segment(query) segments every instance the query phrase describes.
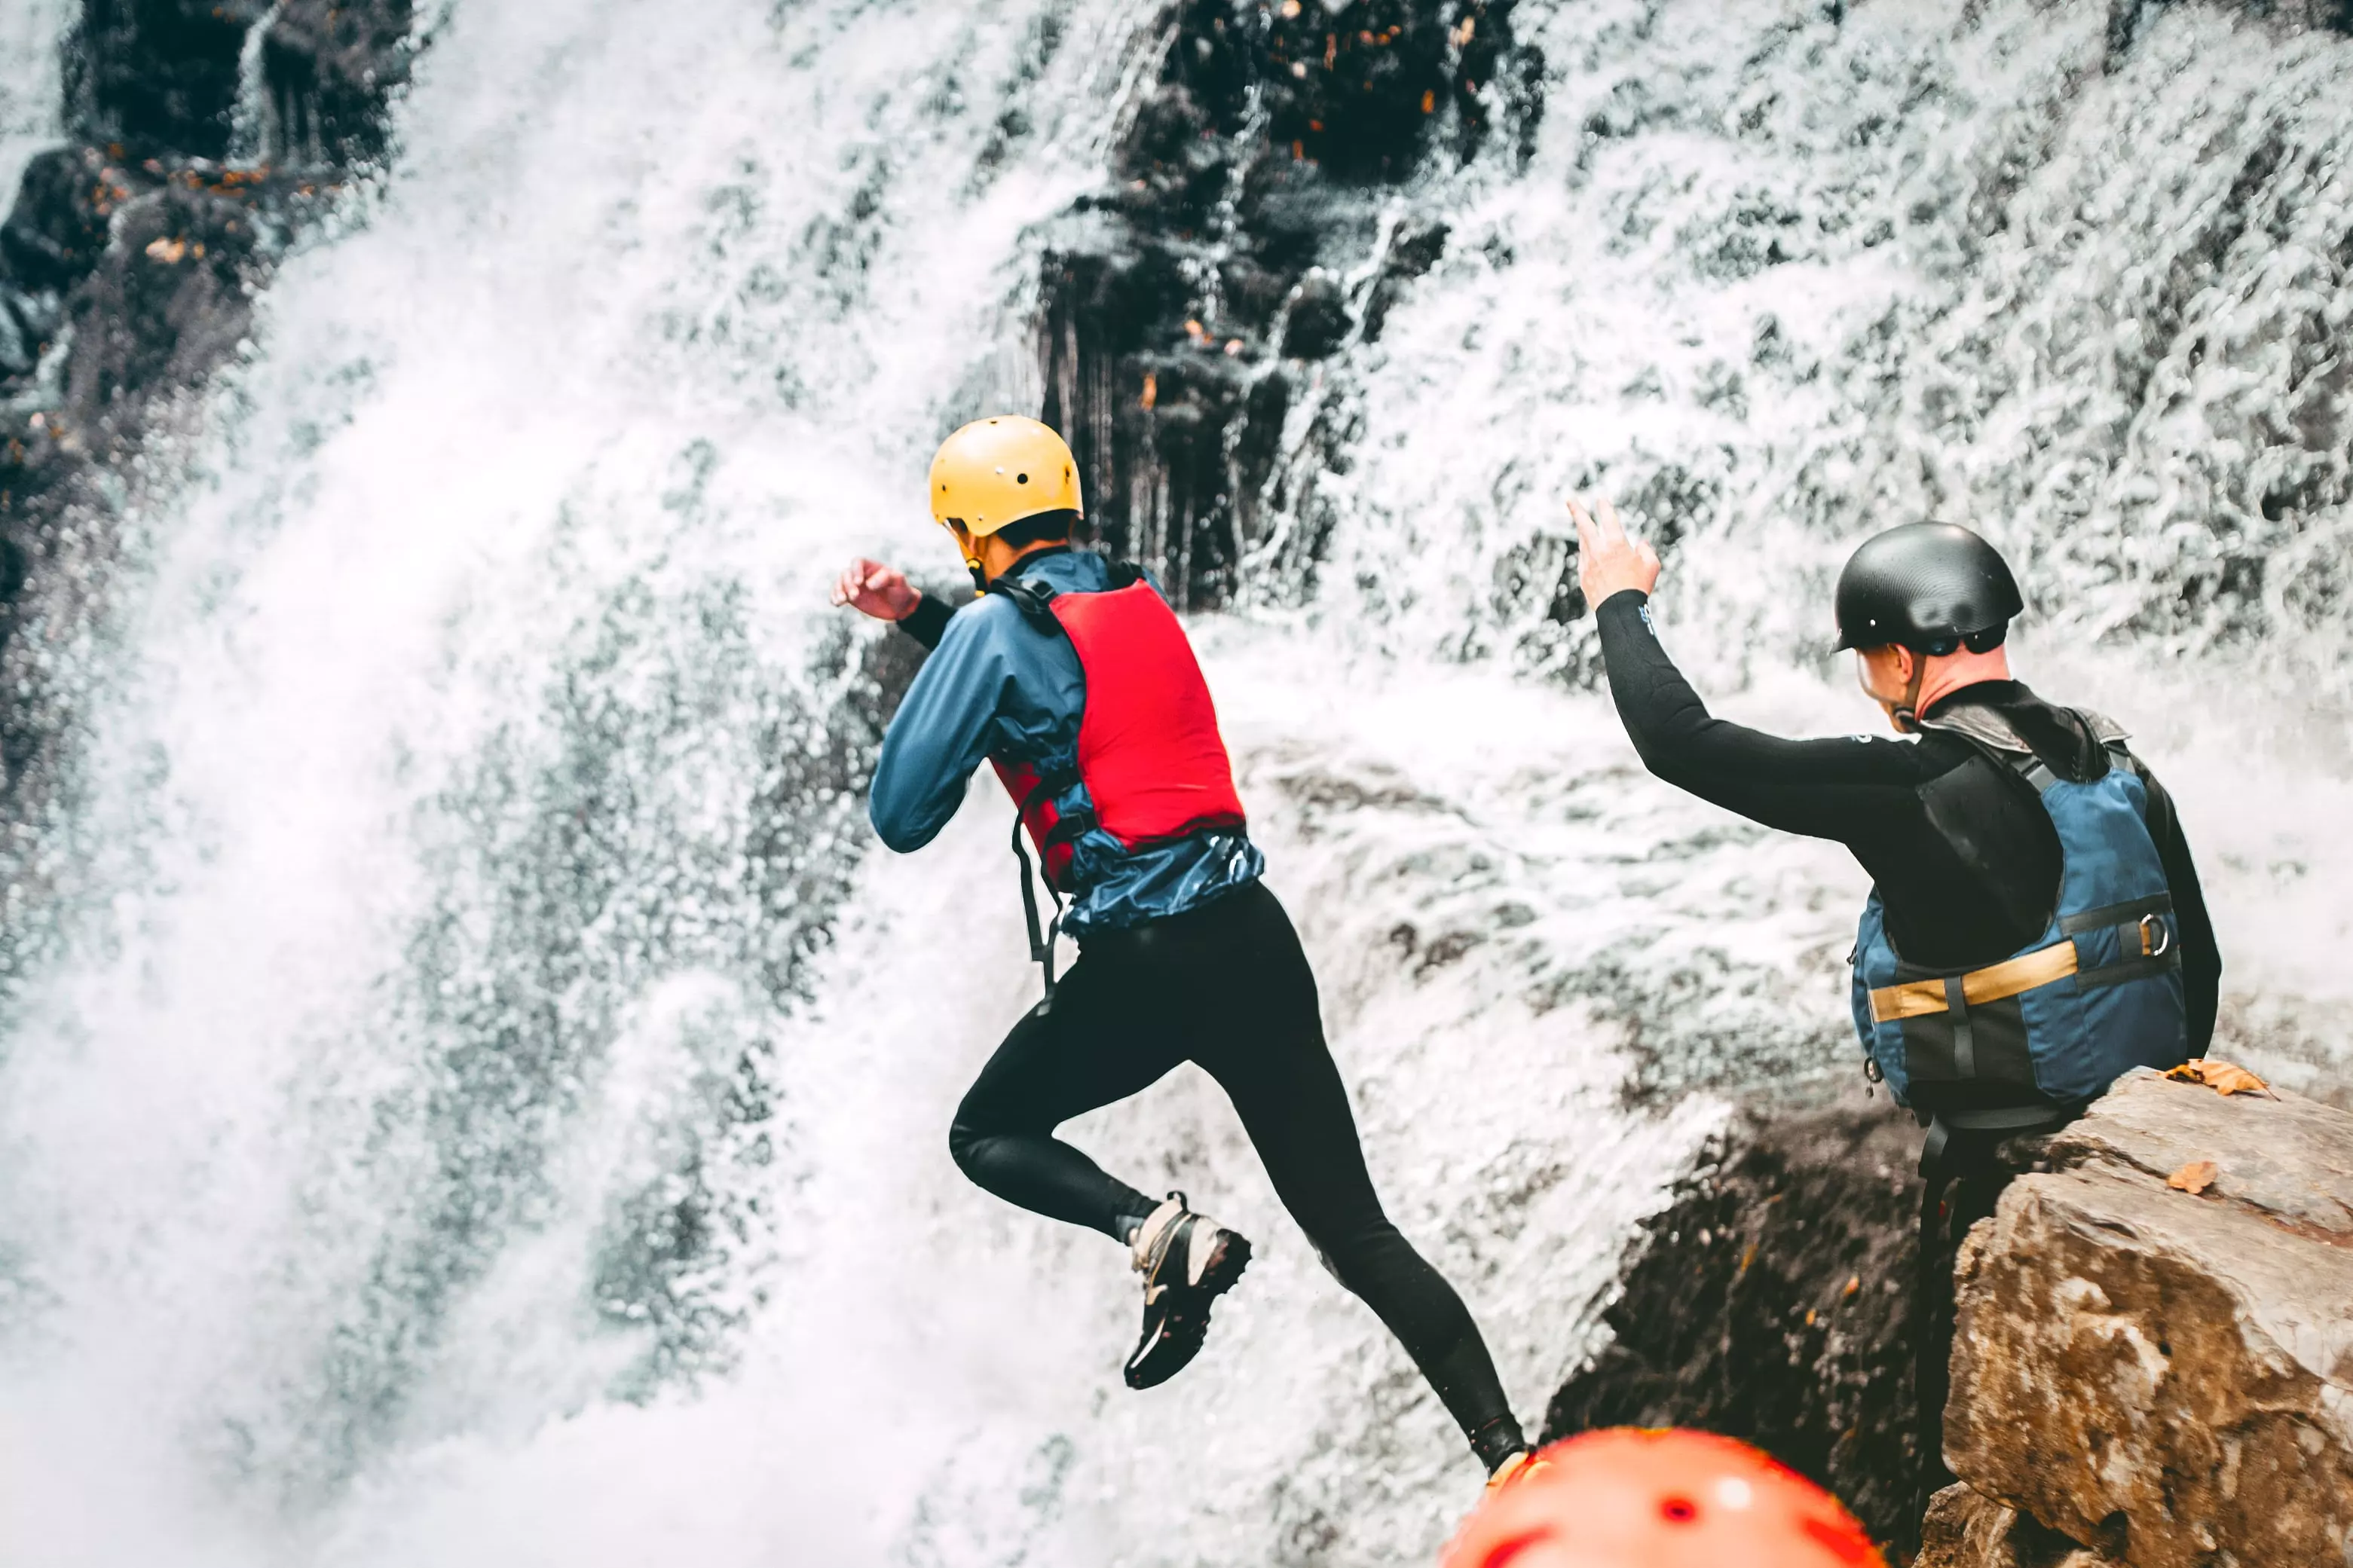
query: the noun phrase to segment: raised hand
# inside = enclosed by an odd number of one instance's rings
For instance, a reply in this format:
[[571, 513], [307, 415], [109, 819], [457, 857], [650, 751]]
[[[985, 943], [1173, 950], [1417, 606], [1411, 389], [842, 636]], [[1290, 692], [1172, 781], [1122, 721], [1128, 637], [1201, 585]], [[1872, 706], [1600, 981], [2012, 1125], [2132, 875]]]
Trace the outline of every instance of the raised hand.
[[873, 618], [896, 622], [913, 613], [921, 601], [921, 594], [910, 584], [902, 572], [881, 563], [858, 557], [846, 568], [831, 590], [831, 602], [836, 607], [850, 606]]
[[1579, 584], [1588, 607], [1597, 608], [1609, 598], [1630, 588], [1649, 594], [1661, 573], [1661, 562], [1649, 544], [1628, 538], [1612, 504], [1606, 497], [1598, 501], [1595, 513], [1590, 513], [1573, 497], [1567, 503], [1579, 540]]

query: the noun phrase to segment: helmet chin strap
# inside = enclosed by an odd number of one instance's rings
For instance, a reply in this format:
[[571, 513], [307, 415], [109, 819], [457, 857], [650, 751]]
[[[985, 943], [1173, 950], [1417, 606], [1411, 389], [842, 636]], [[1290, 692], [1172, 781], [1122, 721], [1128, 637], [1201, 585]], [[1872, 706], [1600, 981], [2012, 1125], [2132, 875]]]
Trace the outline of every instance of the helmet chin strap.
[[987, 594], [989, 580], [981, 562], [977, 558], [967, 557], [965, 563], [970, 574], [975, 586], [976, 594]]

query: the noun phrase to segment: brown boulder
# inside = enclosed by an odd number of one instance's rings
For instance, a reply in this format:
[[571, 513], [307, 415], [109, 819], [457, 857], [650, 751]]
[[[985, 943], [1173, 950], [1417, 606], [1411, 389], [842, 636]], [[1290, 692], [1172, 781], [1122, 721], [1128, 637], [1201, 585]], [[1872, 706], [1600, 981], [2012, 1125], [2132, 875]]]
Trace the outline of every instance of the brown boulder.
[[1911, 1568], [2117, 1568], [2116, 1562], [2041, 1526], [2036, 1521], [1959, 1484], [1938, 1492], [1931, 1500], [1924, 1524], [1922, 1548]]
[[[2353, 1116], [2296, 1098], [2223, 1097], [2146, 1072], [2131, 1076], [2051, 1147], [2054, 1171], [2020, 1178], [1965, 1247], [1958, 1273], [1959, 1317], [1945, 1435], [1948, 1463], [1975, 1491], [2133, 1568], [2336, 1568], [2353, 1563]], [[2168, 1187], [2168, 1176], [2200, 1161], [2213, 1163], [2211, 1182], [2196, 1193]], [[1942, 1558], [1955, 1564], [2003, 1563], [2001, 1556]]]

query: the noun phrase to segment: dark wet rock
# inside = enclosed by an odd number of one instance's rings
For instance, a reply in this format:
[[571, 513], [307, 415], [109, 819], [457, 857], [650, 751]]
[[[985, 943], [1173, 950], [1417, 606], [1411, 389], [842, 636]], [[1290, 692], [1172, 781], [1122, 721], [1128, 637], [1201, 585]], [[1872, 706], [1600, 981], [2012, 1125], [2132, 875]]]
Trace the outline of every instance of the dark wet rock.
[[1751, 1441], [1836, 1492], [1882, 1541], [1916, 1539], [1911, 1347], [1920, 1131], [1910, 1117], [1879, 1101], [1836, 1110], [1746, 1113], [1715, 1142], [1669, 1207], [1644, 1226], [1607, 1321], [1614, 1339], [1556, 1394], [1546, 1417], [1547, 1437], [1612, 1424], [1696, 1426]]
[[125, 161], [109, 159], [98, 146], [81, 145], [48, 150], [36, 155], [26, 167], [16, 201], [0, 232], [0, 255], [14, 287], [28, 293], [55, 293], [69, 288], [94, 268], [106, 246], [109, 223], [115, 209], [137, 191], [153, 187], [153, 178]]
[[142, 157], [160, 153], [217, 160], [228, 155], [239, 82], [239, 61], [248, 34], [268, 8], [263, 0], [85, 0], [81, 23], [67, 50], [67, 90], [70, 114], [79, 130], [93, 142], [120, 144]]
[[408, 70], [412, 0], [288, 0], [259, 41], [258, 91], [242, 105], [247, 46], [269, 7], [260, 0], [89, 0], [66, 47], [67, 143], [31, 159], [0, 230], [0, 872], [12, 908], [29, 882], [20, 874], [47, 800], [58, 789], [71, 717], [58, 710], [43, 647], [64, 639], [98, 600], [130, 467], [163, 412], [237, 353], [248, 331], [252, 297], [304, 221], [385, 149], [388, 102]]
[[[1434, 159], [1468, 160], [1503, 130], [1524, 155], [1541, 109], [1541, 58], [1514, 39], [1511, 0], [1353, 0], [1345, 5], [1185, 0], [1156, 84], [1115, 154], [1110, 188], [1082, 202], [1068, 238], [1049, 250], [1039, 337], [1047, 390], [1043, 416], [1072, 436], [1095, 521], [1111, 549], [1153, 565], [1185, 605], [1215, 604], [1233, 593], [1244, 570], [1304, 593], [1322, 532], [1311, 522], [1270, 540], [1268, 518], [1307, 510], [1288, 471], [1285, 422], [1297, 433], [1314, 362], [1378, 335], [1389, 308], [1444, 250], [1445, 226], [1391, 210], [1401, 182]], [[1304, 434], [1307, 445], [1329, 458], [1345, 416], [1319, 403]]]
[[388, 91], [406, 79], [414, 13], [413, 0], [375, 0], [374, 4], [353, 5], [345, 0], [288, 0], [263, 43], [263, 68], [278, 160], [297, 165], [353, 167], [379, 160], [386, 153], [389, 121], [384, 110]]
[[1366, 339], [1377, 339], [1385, 326], [1388, 311], [1403, 293], [1406, 285], [1428, 273], [1442, 255], [1450, 231], [1444, 223], [1409, 221], [1398, 226], [1390, 235], [1364, 308]]
[[259, 244], [257, 200], [242, 190], [174, 184], [125, 205], [119, 225], [119, 241], [70, 300], [75, 345], [66, 377], [67, 405], [117, 427], [128, 405], [153, 391], [188, 385], [227, 358], [243, 339], [249, 319], [248, 284]]
[[131, 156], [227, 161], [235, 152], [246, 55], [257, 25], [269, 23], [258, 43], [263, 98], [248, 108], [256, 143], [243, 153], [280, 165], [349, 166], [379, 157], [385, 145], [387, 92], [405, 79], [414, 11], [412, 0], [286, 0], [272, 18], [268, 0], [85, 0], [81, 21], [67, 48], [69, 116], [79, 135], [95, 144], [118, 146]]
[[1344, 342], [1355, 325], [1344, 289], [1338, 281], [1321, 270], [1311, 271], [1293, 290], [1281, 350], [1287, 358], [1319, 359], [1329, 355]]

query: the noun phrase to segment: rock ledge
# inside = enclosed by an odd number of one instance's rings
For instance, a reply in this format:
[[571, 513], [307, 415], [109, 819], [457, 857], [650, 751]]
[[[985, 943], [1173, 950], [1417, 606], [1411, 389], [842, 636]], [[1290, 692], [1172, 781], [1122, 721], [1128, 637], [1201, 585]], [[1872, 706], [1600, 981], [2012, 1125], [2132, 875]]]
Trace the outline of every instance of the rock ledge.
[[2297, 1097], [2222, 1096], [2145, 1071], [2131, 1076], [2050, 1147], [2051, 1171], [2021, 1177], [1964, 1248], [1958, 1270], [1959, 1314], [1946, 1431], [1947, 1459], [1964, 1484], [1941, 1494], [1928, 1519], [1918, 1568], [2332, 1568], [2353, 1563], [2353, 1116]]

